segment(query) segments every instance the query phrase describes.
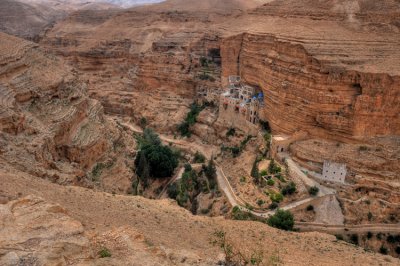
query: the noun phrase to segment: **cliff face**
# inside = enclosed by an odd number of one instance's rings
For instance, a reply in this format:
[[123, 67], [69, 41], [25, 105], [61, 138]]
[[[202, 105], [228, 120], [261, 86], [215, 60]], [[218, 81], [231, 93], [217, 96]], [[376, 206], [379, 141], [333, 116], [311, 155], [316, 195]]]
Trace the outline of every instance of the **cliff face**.
[[[129, 143], [129, 139], [118, 129], [114, 123], [103, 116], [103, 108], [98, 101], [88, 98], [86, 93], [87, 85], [77, 78], [69, 67], [66, 67], [63, 61], [46, 54], [32, 43], [4, 34], [0, 34], [0, 131], [0, 144], [1, 166], [11, 170], [17, 169], [61, 183], [82, 183], [88, 185], [94, 181], [102, 183], [101, 180], [95, 180], [91, 174], [92, 168], [96, 167], [97, 163], [106, 161], [118, 165], [120, 156], [126, 157], [126, 149], [116, 149], [118, 143]], [[117, 188], [126, 191], [130, 186], [130, 179], [132, 174], [129, 170]], [[106, 190], [113, 190], [113, 186], [107, 186]], [[123, 173], [126, 166], [121, 166], [120, 169]]]
[[321, 62], [308, 53], [303, 46], [283, 39], [268, 35], [242, 34], [224, 39], [221, 46], [222, 64], [222, 77], [238, 74], [250, 84], [261, 87], [264, 92], [266, 105], [262, 115], [264, 119], [269, 121], [275, 132], [291, 134], [300, 130], [307, 130], [311, 135], [336, 139], [361, 138], [366, 138], [379, 135], [398, 135], [400, 131], [399, 104], [400, 91], [399, 87], [400, 77], [386, 74], [374, 73], [364, 73], [333, 66], [326, 62]]

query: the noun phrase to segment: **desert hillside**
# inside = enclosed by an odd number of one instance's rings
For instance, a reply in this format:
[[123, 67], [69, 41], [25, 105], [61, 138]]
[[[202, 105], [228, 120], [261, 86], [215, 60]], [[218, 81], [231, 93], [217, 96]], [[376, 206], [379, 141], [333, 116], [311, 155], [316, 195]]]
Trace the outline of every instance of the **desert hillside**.
[[0, 184], [0, 265], [399, 265], [400, 251], [400, 2], [396, 0], [297, 0], [204, 0], [126, 1], [5, 0], [0, 3]]

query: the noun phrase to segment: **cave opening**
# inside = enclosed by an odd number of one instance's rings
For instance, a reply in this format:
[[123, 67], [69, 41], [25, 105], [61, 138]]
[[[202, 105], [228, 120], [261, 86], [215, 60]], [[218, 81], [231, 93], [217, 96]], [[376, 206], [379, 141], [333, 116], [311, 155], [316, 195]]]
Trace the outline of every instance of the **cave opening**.
[[360, 95], [362, 94], [362, 89], [363, 89], [360, 83], [353, 83], [352, 88], [353, 86], [353, 90], [354, 88], [359, 96]]

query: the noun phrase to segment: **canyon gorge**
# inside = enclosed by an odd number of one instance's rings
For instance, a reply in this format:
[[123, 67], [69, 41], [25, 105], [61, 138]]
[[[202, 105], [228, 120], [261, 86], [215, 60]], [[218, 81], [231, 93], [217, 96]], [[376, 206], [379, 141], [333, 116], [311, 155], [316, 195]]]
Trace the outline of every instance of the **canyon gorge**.
[[[369, 0], [303, 0], [299, 1], [241, 0], [172, 0], [129, 8], [135, 1], [24, 1], [5, 0], [0, 6], [0, 29], [0, 225], [0, 264], [15, 265], [215, 265], [219, 262], [227, 266], [226, 255], [209, 241], [214, 231], [224, 230], [235, 249], [243, 250], [244, 257], [253, 257], [254, 250], [263, 254], [263, 265], [398, 265], [400, 243], [385, 240], [399, 235], [400, 210], [400, 2], [396, 0], [373, 1]], [[152, 178], [146, 186], [138, 172], [138, 155], [142, 149], [140, 137], [146, 127], [160, 134], [160, 141], [179, 155], [179, 164], [173, 176], [163, 179]], [[262, 107], [257, 113], [260, 122], [254, 125], [234, 123], [221, 118], [220, 93], [232, 86], [231, 77], [240, 77], [240, 81], [263, 95]], [[283, 208], [290, 206], [298, 230], [326, 226], [321, 232], [301, 233], [283, 232], [256, 221], [235, 221], [237, 206], [261, 220], [270, 213], [270, 206], [276, 203]], [[198, 184], [184, 203], [167, 199], [172, 183], [183, 185], [189, 172], [187, 164], [192, 164]], [[343, 183], [330, 182], [321, 178], [327, 161], [345, 164], [347, 172]], [[217, 188], [210, 191], [210, 180], [204, 177], [208, 160], [215, 162]], [[276, 202], [272, 196], [293, 182], [297, 191]], [[268, 173], [262, 175], [267, 185], [253, 177], [254, 166]], [[182, 134], [182, 125], [189, 120], [191, 113], [195, 113], [194, 123], [188, 122], [189, 135]], [[282, 168], [282, 177], [272, 173], [271, 158]], [[110, 258], [102, 258], [98, 251], [105, 247], [113, 254]], [[316, 184], [318, 199], [309, 196], [310, 184]], [[211, 101], [202, 99], [199, 90], [214, 95]], [[361, 231], [363, 226], [383, 229]], [[329, 226], [339, 226], [344, 229], [329, 231]], [[205, 157], [197, 162], [200, 153]]]

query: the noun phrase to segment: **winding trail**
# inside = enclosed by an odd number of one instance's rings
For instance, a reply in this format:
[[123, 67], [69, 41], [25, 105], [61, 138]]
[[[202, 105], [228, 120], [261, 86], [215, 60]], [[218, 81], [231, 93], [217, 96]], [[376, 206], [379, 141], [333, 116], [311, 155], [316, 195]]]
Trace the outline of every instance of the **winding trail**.
[[[400, 233], [400, 224], [376, 224], [354, 225], [333, 225], [317, 223], [296, 222], [295, 227], [302, 231], [313, 231], [324, 232], [332, 234], [347, 233], [360, 233], [369, 232], [376, 233], [381, 232]], [[218, 186], [224, 193], [232, 207], [238, 206], [243, 211], [248, 212], [258, 217], [267, 218], [275, 213], [275, 210], [267, 211], [260, 211], [250, 210], [245, 207], [246, 203], [236, 194], [232, 187], [221, 166], [215, 161]], [[315, 197], [310, 197], [290, 203], [284, 206], [280, 207], [280, 209], [289, 210], [306, 203], [311, 202], [317, 199], [337, 194], [335, 190], [326, 187], [320, 184], [316, 181], [310, 178], [301, 171], [293, 161], [289, 157], [288, 162], [288, 166], [292, 168], [293, 171], [296, 171], [296, 175], [301, 178], [304, 183], [309, 186], [317, 186], [319, 189], [319, 194]], [[208, 145], [175, 139], [164, 135], [159, 135], [161, 140], [166, 143], [171, 143], [186, 150], [188, 150], [194, 153], [198, 151], [204, 154], [209, 160], [215, 153], [215, 148]], [[160, 194], [160, 198], [165, 195], [168, 185], [182, 178], [184, 171], [184, 167], [181, 167], [173, 178], [168, 183]], [[120, 123], [124, 126], [137, 133], [143, 133], [143, 130], [139, 127], [130, 123]]]

